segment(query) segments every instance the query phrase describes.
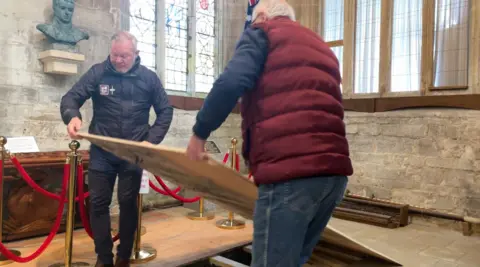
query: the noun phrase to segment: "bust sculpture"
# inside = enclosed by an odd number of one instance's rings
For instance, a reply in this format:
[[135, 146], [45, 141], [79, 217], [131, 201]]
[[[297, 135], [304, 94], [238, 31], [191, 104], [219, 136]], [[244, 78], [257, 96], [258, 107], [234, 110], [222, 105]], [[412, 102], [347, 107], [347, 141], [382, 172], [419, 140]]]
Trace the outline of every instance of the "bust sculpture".
[[37, 29], [47, 36], [48, 40], [52, 43], [58, 43], [67, 45], [71, 46], [75, 46], [80, 40], [89, 40], [89, 34], [80, 30], [72, 25], [72, 18], [74, 10], [75, 5], [74, 0], [53, 0], [53, 7], [54, 13], [53, 20], [51, 24], [38, 24], [36, 27]]

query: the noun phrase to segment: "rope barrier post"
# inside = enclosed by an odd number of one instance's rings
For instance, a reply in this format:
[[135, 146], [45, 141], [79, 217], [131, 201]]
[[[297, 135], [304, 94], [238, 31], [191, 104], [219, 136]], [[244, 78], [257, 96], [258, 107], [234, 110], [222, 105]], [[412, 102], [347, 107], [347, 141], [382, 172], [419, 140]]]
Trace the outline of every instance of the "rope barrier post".
[[68, 181], [67, 204], [67, 216], [66, 221], [65, 240], [64, 263], [55, 263], [49, 267], [59, 267], [63, 266], [67, 267], [78, 266], [91, 266], [85, 262], [72, 262], [73, 235], [75, 219], [75, 208], [76, 200], [75, 202], [76, 192], [77, 164], [81, 161], [80, 157], [77, 152], [80, 147], [80, 143], [75, 140], [69, 143], [69, 147], [71, 151], [68, 155], [67, 161], [70, 165], [69, 177]]
[[[241, 229], [245, 228], [245, 222], [243, 221], [234, 219], [234, 213], [230, 211], [228, 217], [228, 219], [223, 219], [216, 222], [216, 226], [219, 228], [226, 229], [234, 230], [232, 229]], [[230, 152], [231, 160], [231, 168], [236, 171], [237, 150], [236, 145], [237, 147], [237, 140], [236, 138], [232, 138], [231, 143], [231, 149], [230, 147], [231, 153]]]
[[[157, 255], [156, 249], [149, 247], [141, 247], [141, 238], [142, 216], [143, 198], [143, 194], [139, 192], [138, 197], [138, 219], [137, 230], [135, 236], [135, 240], [133, 252], [129, 262], [134, 263], [145, 263], [150, 261], [154, 259]], [[147, 186], [148, 188], [148, 183]]]
[[199, 200], [199, 211], [191, 212], [187, 214], [187, 218], [191, 219], [192, 220], [210, 220], [214, 218], [215, 216], [215, 214], [210, 212], [206, 212], [205, 210], [204, 203], [204, 199], [202, 196]]
[[[3, 238], [3, 196], [4, 174], [4, 167], [6, 160], [7, 154], [8, 154], [6, 149], [5, 146], [7, 142], [7, 138], [2, 136], [0, 136], [0, 165], [1, 163], [0, 170], [0, 238], [4, 239]], [[0, 265], [6, 265], [14, 262], [12, 261], [14, 260], [9, 260], [5, 255], [1, 254], [0, 255]], [[21, 254], [19, 251], [15, 250], [8, 250], [17, 256], [20, 256]]]
[[[191, 212], [187, 214], [187, 218], [191, 220], [211, 220], [215, 218], [215, 213], [208, 211], [206, 211], [205, 206], [205, 201], [204, 197], [200, 197], [198, 211]], [[219, 149], [213, 141], [207, 141], [205, 144], [205, 151], [208, 153], [220, 153]]]

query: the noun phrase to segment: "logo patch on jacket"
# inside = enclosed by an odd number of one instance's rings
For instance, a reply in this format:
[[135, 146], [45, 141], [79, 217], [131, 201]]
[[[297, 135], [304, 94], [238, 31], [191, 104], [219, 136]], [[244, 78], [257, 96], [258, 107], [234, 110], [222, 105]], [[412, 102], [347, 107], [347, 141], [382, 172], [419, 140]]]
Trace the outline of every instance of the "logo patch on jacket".
[[104, 84], [100, 84], [99, 87], [99, 91], [100, 95], [106, 96], [109, 95], [109, 85]]

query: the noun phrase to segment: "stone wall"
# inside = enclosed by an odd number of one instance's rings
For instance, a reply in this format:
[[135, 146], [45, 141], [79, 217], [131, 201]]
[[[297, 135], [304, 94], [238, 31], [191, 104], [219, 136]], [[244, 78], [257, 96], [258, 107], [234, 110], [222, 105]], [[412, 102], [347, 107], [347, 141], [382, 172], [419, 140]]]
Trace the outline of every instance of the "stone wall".
[[[2, 2], [0, 32], [0, 56], [3, 62], [0, 67], [0, 114], [1, 118], [0, 133], [9, 136], [20, 136], [30, 135], [35, 136], [41, 151], [68, 150], [68, 141], [65, 127], [61, 121], [59, 111], [59, 105], [62, 95], [78, 80], [79, 76], [65, 76], [44, 74], [42, 64], [38, 59], [39, 53], [47, 48], [48, 44], [43, 34], [35, 28], [38, 23], [50, 22], [53, 13], [51, 0], [38, 0], [34, 3], [29, 0], [7, 0]], [[79, 51], [86, 56], [85, 62], [79, 65], [79, 73], [83, 74], [90, 66], [105, 59], [108, 54], [110, 36], [119, 28], [119, 16], [118, 1], [93, 1], [81, 0], [76, 2], [76, 6], [73, 19], [73, 24], [91, 35], [89, 40], [79, 42]], [[91, 117], [91, 104], [89, 100], [82, 109], [82, 113], [85, 117], [87, 126]], [[88, 147], [82, 143], [82, 148]]]
[[[0, 12], [0, 57], [3, 61], [0, 65], [0, 135], [11, 136], [34, 136], [41, 151], [68, 150], [69, 139], [66, 132], [66, 127], [61, 120], [59, 110], [60, 99], [65, 93], [91, 65], [104, 60], [108, 54], [111, 35], [120, 28], [120, 0], [77, 0], [73, 20], [73, 24], [90, 34], [90, 40], [79, 42], [79, 52], [86, 56], [86, 61], [79, 65], [79, 75], [69, 77], [45, 74], [42, 63], [37, 59], [40, 52], [46, 49], [48, 44], [42, 33], [36, 30], [35, 26], [40, 23], [50, 22], [53, 14], [52, 5], [52, 0], [3, 0]], [[196, 111], [184, 111], [175, 109], [171, 128], [163, 144], [179, 147], [186, 147], [194, 121]], [[211, 139], [219, 146], [224, 154], [227, 150], [231, 137], [239, 137], [239, 115], [231, 115], [222, 127], [213, 134]], [[173, 199], [152, 192], [145, 197], [145, 206], [156, 206], [172, 202]], [[90, 99], [85, 104], [81, 110], [84, 120], [83, 129], [87, 129], [92, 115]], [[112, 208], [114, 213], [118, 210], [116, 197], [114, 193]], [[81, 141], [81, 149], [88, 149], [89, 145], [87, 141]], [[151, 123], [156, 118], [152, 110]], [[221, 160], [223, 154], [213, 156]]]
[[480, 216], [480, 111], [449, 109], [417, 109], [371, 114], [365, 113], [347, 112], [345, 120], [355, 173], [350, 179], [349, 188], [353, 193], [369, 196], [373, 194], [377, 197], [441, 211], [469, 215]]
[[[350, 179], [349, 188], [353, 193], [388, 199], [443, 211], [480, 216], [480, 174], [478, 170], [480, 157], [480, 112], [474, 111], [446, 109], [422, 109], [370, 114], [347, 112], [345, 118], [355, 173]], [[4, 0], [0, 12], [0, 57], [3, 63], [0, 67], [0, 135], [13, 136], [34, 135], [42, 151], [67, 150], [69, 140], [59, 114], [60, 98], [78, 78], [43, 74], [41, 62], [37, 60], [38, 53], [45, 49], [46, 43], [42, 34], [34, 28], [36, 24], [50, 21], [52, 0], [37, 0], [33, 6], [31, 0]], [[119, 27], [119, 0], [77, 0], [73, 23], [90, 34], [90, 40], [80, 42], [80, 52], [86, 55], [86, 62], [79, 66], [79, 73], [84, 73], [91, 65], [104, 59], [108, 53], [109, 38]], [[223, 11], [225, 19], [229, 19], [231, 23], [220, 24], [223, 32], [221, 62], [226, 63], [233, 54], [235, 44], [243, 29], [246, 1], [224, 1]], [[171, 128], [163, 144], [178, 147], [186, 147], [197, 111], [175, 110]], [[213, 156], [220, 161], [229, 146], [231, 137], [240, 137], [240, 117], [232, 113], [220, 129], [210, 137], [220, 148], [223, 154]], [[154, 206], [171, 201], [169, 197], [162, 197], [152, 192], [145, 199], [145, 206]], [[82, 109], [87, 129], [91, 116], [91, 104], [89, 100]], [[88, 142], [82, 142], [82, 149], [88, 149]], [[114, 197], [114, 210], [116, 210], [116, 197]], [[242, 171], [246, 172], [244, 165]]]

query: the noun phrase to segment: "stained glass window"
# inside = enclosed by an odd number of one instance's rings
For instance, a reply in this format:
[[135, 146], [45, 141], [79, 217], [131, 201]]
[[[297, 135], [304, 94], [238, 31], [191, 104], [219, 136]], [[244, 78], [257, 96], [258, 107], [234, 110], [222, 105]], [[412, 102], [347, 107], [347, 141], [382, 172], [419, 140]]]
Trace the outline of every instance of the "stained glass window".
[[188, 0], [165, 0], [165, 50], [165, 87], [170, 90], [183, 91], [187, 91], [187, 72], [188, 40]]
[[196, 0], [196, 46], [195, 86], [196, 92], [209, 92], [214, 81], [214, 75], [215, 55], [214, 51], [215, 47], [215, 13], [214, 0]]
[[155, 0], [130, 0], [130, 32], [137, 38], [138, 42], [137, 46], [139, 51], [142, 64], [150, 69], [155, 70], [156, 68], [156, 59], [155, 61], [156, 54], [156, 9]]
[[[156, 59], [156, 50], [160, 47], [165, 47], [165, 59], [164, 63], [165, 75], [163, 83], [167, 90], [182, 91], [209, 92], [214, 81], [216, 60], [215, 55], [215, 44], [216, 40], [215, 29], [215, 0], [130, 0], [130, 32], [136, 36], [139, 42], [138, 46], [142, 60], [142, 64], [152, 69], [158, 69], [158, 63]], [[157, 19], [157, 9], [160, 5], [164, 7], [165, 21], [163, 23]], [[164, 27], [165, 38], [157, 38], [155, 28]], [[160, 45], [155, 43], [157, 39], [165, 42]], [[194, 73], [188, 73], [189, 68]], [[194, 55], [188, 54], [194, 52]]]

